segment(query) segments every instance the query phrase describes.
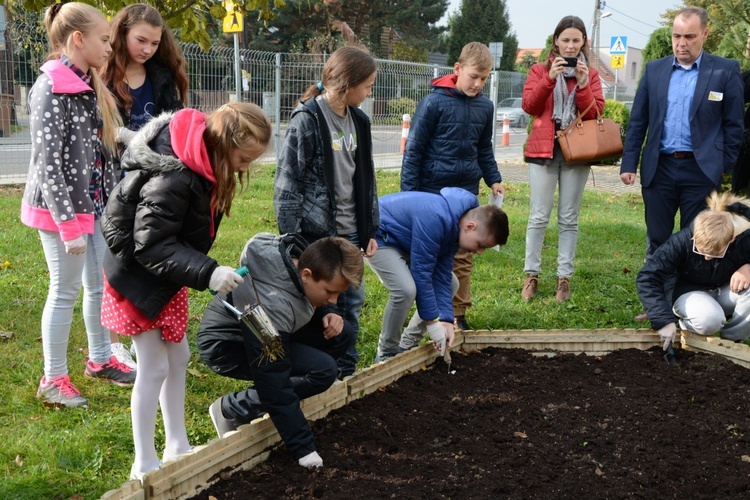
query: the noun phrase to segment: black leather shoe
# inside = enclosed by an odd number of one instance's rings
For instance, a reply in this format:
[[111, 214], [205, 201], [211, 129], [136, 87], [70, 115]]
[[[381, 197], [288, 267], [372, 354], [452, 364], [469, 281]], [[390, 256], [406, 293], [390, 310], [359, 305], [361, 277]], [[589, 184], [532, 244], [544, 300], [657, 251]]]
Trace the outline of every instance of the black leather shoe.
[[455, 316], [455, 321], [454, 321], [456, 328], [457, 328], [464, 331], [471, 330], [473, 330], [472, 329], [468, 324], [464, 315], [460, 315], [462, 316]]

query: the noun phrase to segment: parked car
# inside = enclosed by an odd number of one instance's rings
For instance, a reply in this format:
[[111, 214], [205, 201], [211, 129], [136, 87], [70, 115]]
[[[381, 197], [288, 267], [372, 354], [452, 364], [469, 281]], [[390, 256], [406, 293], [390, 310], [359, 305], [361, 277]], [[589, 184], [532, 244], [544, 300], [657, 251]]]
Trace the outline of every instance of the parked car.
[[508, 98], [504, 99], [498, 103], [496, 112], [497, 122], [502, 124], [504, 116], [504, 114], [507, 114], [509, 119], [510, 125], [514, 127], [526, 127], [529, 120], [529, 116], [521, 107], [521, 97], [516, 98]]

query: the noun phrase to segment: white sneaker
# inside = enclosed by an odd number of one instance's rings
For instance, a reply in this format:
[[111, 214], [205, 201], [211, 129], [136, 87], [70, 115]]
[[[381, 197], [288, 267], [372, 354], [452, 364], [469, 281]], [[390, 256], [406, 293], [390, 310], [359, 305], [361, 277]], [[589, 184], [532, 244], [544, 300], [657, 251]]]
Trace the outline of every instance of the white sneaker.
[[188, 451], [181, 453], [175, 455], [169, 454], [165, 451], [163, 455], [161, 463], [165, 463], [178, 460], [178, 459], [191, 454], [195, 453], [194, 447], [190, 447]]
[[137, 369], [137, 364], [133, 359], [129, 350], [121, 343], [117, 342], [118, 343], [112, 343], [111, 346], [112, 353], [117, 359], [121, 363], [126, 365], [132, 369]]

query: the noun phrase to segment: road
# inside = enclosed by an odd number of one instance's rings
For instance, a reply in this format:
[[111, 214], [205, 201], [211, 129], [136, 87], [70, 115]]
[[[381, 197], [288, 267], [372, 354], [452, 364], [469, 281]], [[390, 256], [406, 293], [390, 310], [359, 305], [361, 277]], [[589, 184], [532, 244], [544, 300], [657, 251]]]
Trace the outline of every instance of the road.
[[[31, 147], [27, 129], [7, 137], [0, 137], [0, 184], [15, 184], [25, 182], [28, 168]], [[402, 131], [400, 126], [373, 126], [372, 130], [373, 144], [373, 152], [376, 168], [400, 168], [402, 157], [400, 152], [401, 135]], [[511, 128], [509, 136], [510, 146], [502, 146], [502, 127], [498, 126], [496, 140], [497, 145], [495, 151], [498, 162], [515, 160], [522, 161], [522, 148], [526, 138], [526, 130]], [[272, 148], [268, 154], [260, 159], [259, 163], [276, 163]], [[282, 138], [284, 133], [283, 128], [281, 132]]]

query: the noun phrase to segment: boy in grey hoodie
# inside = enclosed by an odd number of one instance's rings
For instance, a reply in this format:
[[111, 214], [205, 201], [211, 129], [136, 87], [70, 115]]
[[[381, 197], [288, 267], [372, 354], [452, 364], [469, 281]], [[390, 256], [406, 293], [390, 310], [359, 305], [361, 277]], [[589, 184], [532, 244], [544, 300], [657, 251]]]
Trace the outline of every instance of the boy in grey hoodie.
[[[197, 344], [202, 358], [214, 372], [236, 379], [254, 381], [253, 387], [221, 397], [211, 405], [209, 412], [220, 437], [267, 412], [287, 447], [303, 467], [321, 467], [322, 460], [315, 449], [312, 432], [299, 405], [300, 400], [325, 392], [337, 378], [337, 359], [350, 345], [354, 337], [339, 315], [327, 310], [336, 304], [338, 296], [351, 285], [362, 283], [363, 267], [361, 252], [355, 245], [340, 237], [325, 237], [308, 246], [304, 239], [294, 234], [279, 236], [268, 233], [261, 233], [248, 240], [239, 263], [248, 268], [250, 274], [238, 288], [226, 295], [220, 294], [207, 307], [198, 333]], [[265, 355], [260, 340], [222, 303], [223, 299], [241, 311], [260, 303], [282, 339], [283, 355], [274, 361]]]

